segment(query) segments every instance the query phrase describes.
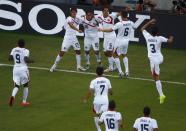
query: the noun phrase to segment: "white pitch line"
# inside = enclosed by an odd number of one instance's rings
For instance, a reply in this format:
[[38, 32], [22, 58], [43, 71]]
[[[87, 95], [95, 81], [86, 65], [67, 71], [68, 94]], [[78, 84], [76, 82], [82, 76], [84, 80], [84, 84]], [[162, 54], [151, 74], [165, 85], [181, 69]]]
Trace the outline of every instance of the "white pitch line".
[[[96, 75], [96, 73], [86, 72], [81, 72], [77, 71], [69, 70], [56, 69], [56, 71], [65, 72], [70, 73], [83, 74], [92, 75]], [[155, 81], [153, 79], [141, 78], [132, 77], [128, 77], [128, 79], [136, 80], [149, 81], [153, 81], [151, 82]], [[161, 80], [161, 82], [166, 83], [173, 84], [182, 85], [186, 85], [186, 83], [180, 82], [171, 81], [167, 81]], [[49, 71], [49, 68], [43, 67], [35, 67], [29, 66], [28, 68], [32, 69], [45, 70]], [[105, 76], [114, 78], [118, 78], [118, 76], [114, 75], [103, 75]], [[0, 66], [6, 66], [13, 67], [13, 65], [9, 64], [0, 64]]]

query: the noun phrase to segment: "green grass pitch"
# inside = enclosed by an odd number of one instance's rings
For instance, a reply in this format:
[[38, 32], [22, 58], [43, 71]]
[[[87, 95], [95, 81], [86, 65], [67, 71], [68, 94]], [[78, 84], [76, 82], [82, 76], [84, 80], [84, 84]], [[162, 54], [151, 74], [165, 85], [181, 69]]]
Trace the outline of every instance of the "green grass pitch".
[[[31, 104], [30, 106], [25, 108], [20, 106], [20, 102], [22, 101], [22, 87], [16, 97], [15, 103], [13, 107], [8, 107], [8, 102], [13, 88], [12, 77], [12, 67], [0, 66], [0, 131], [96, 131], [91, 111], [92, 107], [92, 99], [89, 100], [87, 104], [83, 104], [83, 99], [88, 90], [90, 82], [96, 76], [92, 75], [62, 72], [49, 73], [51, 72], [44, 70], [30, 69], [31, 82], [30, 83], [29, 97], [28, 99]], [[158, 120], [159, 129], [162, 131], [184, 131], [186, 128], [186, 85], [178, 84], [162, 83], [164, 92], [167, 98], [163, 105], [159, 105], [158, 94], [155, 87], [155, 82], [129, 79], [123, 79], [108, 77], [110, 79], [113, 89], [113, 96], [109, 97], [117, 102], [117, 111], [121, 112], [124, 120], [124, 130], [128, 131], [132, 130], [134, 120], [142, 115], [142, 108], [147, 105], [151, 107], [152, 111], [151, 116]], [[30, 66], [50, 68], [54, 61], [58, 52], [61, 47], [62, 37], [57, 37], [33, 35], [27, 35], [12, 33], [0, 32], [0, 63], [13, 64], [8, 61], [8, 56], [12, 48], [15, 47], [16, 43], [19, 38], [24, 38], [27, 44], [26, 47], [30, 50], [31, 56], [35, 61], [35, 63], [28, 65]], [[181, 82], [186, 84], [186, 50], [168, 49], [163, 47], [162, 52], [164, 55], [164, 62], [161, 66], [161, 80]], [[130, 72], [130, 77], [146, 78], [151, 79], [149, 64], [147, 57], [147, 52], [146, 47], [142, 44], [130, 44], [129, 47], [128, 53]], [[60, 69], [75, 70], [76, 68], [75, 56], [72, 48], [63, 58], [58, 67]], [[87, 72], [95, 72], [96, 64], [93, 52], [91, 52], [91, 69]], [[107, 67], [107, 59], [102, 55], [104, 67]], [[85, 63], [83, 52], [82, 53], [82, 64]], [[109, 73], [116, 76], [118, 73]], [[82, 40], [79, 41], [82, 45]]]

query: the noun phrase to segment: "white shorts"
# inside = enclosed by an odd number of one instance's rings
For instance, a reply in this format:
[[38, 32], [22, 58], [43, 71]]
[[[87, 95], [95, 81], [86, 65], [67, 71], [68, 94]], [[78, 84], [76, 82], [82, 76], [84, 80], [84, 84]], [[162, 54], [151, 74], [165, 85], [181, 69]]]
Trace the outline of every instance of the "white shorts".
[[163, 56], [161, 55], [154, 57], [149, 57], [150, 62], [150, 66], [152, 75], [159, 75], [160, 73], [160, 69], [159, 65], [163, 62]]
[[116, 51], [118, 55], [125, 54], [127, 54], [128, 48], [129, 40], [125, 39], [118, 39], [117, 37], [116, 42], [114, 46], [114, 53]]
[[74, 50], [80, 50], [80, 45], [76, 37], [70, 38], [72, 37], [64, 37], [64, 39], [62, 43], [61, 51], [67, 52], [70, 47], [73, 46]]
[[25, 84], [29, 82], [29, 70], [26, 68], [18, 67], [14, 67], [13, 72], [13, 79], [14, 83], [15, 83], [20, 86], [20, 85]]
[[108, 104], [94, 104], [93, 110], [96, 114], [100, 114], [108, 110]]
[[115, 36], [114, 38], [104, 38], [103, 47], [104, 52], [109, 51], [113, 51], [115, 42], [116, 40]]
[[99, 51], [99, 37], [92, 38], [90, 37], [85, 37], [84, 40], [84, 49], [85, 51], [89, 51], [92, 45], [94, 51]]

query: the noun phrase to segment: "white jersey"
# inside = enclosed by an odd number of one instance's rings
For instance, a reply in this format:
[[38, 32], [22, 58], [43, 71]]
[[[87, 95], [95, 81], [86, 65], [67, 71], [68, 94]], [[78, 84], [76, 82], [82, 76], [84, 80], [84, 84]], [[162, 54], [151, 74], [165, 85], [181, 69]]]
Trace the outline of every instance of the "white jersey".
[[85, 18], [87, 17], [84, 17], [83, 22], [82, 21], [84, 28], [85, 37], [89, 37], [93, 38], [98, 37], [98, 28], [99, 24], [97, 20], [95, 18], [91, 18], [93, 19], [89, 21]]
[[[110, 14], [108, 17], [104, 18], [103, 15], [100, 15], [96, 17], [100, 20], [100, 21], [102, 25], [103, 28], [106, 29], [113, 28], [114, 24], [114, 20], [117, 18], [117, 14]], [[116, 37], [116, 35], [115, 31], [111, 31], [113, 32], [104, 32], [104, 38], [109, 38]]]
[[110, 80], [106, 79], [108, 78], [102, 77], [97, 77], [97, 78], [91, 81], [90, 85], [90, 89], [93, 90], [94, 90], [94, 102], [92, 103], [97, 104], [107, 104], [108, 102], [108, 90], [112, 88], [111, 85]]
[[27, 65], [24, 59], [25, 57], [29, 57], [29, 50], [24, 48], [16, 47], [17, 48], [13, 48], [10, 54], [11, 55], [13, 56], [14, 62], [14, 67], [27, 67]]
[[126, 21], [122, 21], [115, 24], [112, 28], [114, 30], [118, 30], [117, 38], [122, 39], [128, 39], [129, 40], [131, 36], [132, 29], [135, 29], [134, 23], [132, 21], [128, 20]]
[[105, 111], [107, 112], [103, 112], [99, 120], [100, 122], [104, 122], [106, 130], [107, 131], [119, 131], [119, 121], [123, 120], [122, 119], [122, 117], [120, 113], [115, 111]]
[[158, 128], [157, 121], [156, 120], [149, 117], [139, 117], [141, 118], [137, 118], [133, 126], [133, 128], [135, 128], [139, 131], [147, 131], [145, 130], [149, 131], [153, 131], [153, 129]]
[[143, 33], [142, 31], [144, 37], [145, 37], [147, 45], [148, 55], [149, 59], [151, 57], [162, 56], [161, 51], [161, 46], [162, 42], [167, 42], [168, 40], [168, 39], [162, 36], [153, 36], [145, 30], [143, 30]]
[[68, 18], [67, 16], [66, 22], [64, 26], [65, 31], [66, 29], [65, 36], [66, 37], [76, 37], [76, 30], [72, 29], [69, 25], [69, 23], [73, 24], [75, 27], [79, 27], [77, 26], [82, 23], [81, 19], [77, 17], [76, 18], [72, 18], [70, 15]]

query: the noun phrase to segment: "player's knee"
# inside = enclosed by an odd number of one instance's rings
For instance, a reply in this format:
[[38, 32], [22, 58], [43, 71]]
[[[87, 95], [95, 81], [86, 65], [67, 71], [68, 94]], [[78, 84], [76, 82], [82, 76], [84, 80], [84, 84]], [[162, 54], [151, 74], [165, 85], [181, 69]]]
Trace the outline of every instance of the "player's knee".
[[14, 86], [18, 88], [21, 87], [15, 83], [15, 85]]
[[28, 87], [28, 82], [24, 84], [23, 83], [23, 87]]
[[80, 55], [81, 53], [81, 51], [79, 50], [74, 51], [76, 52], [76, 54]]
[[61, 57], [66, 53], [64, 51], [60, 51], [59, 54], [60, 58]]

